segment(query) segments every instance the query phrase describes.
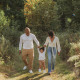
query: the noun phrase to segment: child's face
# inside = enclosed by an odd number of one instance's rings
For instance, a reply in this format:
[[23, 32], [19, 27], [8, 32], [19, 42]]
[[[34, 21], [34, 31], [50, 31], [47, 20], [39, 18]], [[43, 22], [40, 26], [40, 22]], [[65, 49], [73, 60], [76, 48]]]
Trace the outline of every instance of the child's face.
[[43, 53], [43, 49], [41, 49], [40, 52]]

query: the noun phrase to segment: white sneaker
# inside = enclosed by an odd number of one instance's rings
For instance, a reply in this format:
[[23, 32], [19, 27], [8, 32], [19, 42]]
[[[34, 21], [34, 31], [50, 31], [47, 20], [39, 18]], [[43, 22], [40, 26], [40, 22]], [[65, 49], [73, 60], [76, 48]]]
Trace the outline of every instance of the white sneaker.
[[43, 73], [46, 73], [46, 70], [43, 70]]
[[23, 70], [26, 70], [27, 68], [27, 66], [25, 66], [24, 65]]
[[41, 72], [41, 69], [39, 69], [39, 72]]
[[29, 73], [33, 73], [33, 71], [31, 70], [29, 70]]

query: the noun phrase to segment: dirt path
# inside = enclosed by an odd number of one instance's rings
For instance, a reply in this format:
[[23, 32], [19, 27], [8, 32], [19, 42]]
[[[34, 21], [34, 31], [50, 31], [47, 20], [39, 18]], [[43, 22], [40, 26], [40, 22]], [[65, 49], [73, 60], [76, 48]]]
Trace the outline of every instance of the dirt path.
[[[46, 74], [41, 73], [39, 74], [38, 72], [32, 73], [34, 74], [26, 73], [20, 74], [18, 73], [14, 74], [14, 76], [10, 78], [11, 77], [8, 77], [4, 74], [1, 73], [0, 76], [0, 80], [69, 80], [71, 79], [69, 78], [74, 76], [74, 73], [65, 75], [61, 74], [59, 74], [55, 71], [50, 75], [49, 76], [46, 72]], [[73, 80], [72, 78], [71, 80]]]

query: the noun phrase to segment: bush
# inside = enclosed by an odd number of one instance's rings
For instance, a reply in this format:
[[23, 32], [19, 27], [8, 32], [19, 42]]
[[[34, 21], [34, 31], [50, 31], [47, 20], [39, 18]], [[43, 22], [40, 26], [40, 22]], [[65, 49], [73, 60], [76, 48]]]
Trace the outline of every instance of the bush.
[[[69, 32], [62, 33], [58, 34], [60, 33], [56, 34], [59, 36], [61, 47], [61, 55], [60, 56], [62, 60], [66, 60], [73, 55], [77, 54], [77, 52], [78, 54], [80, 50], [78, 49], [80, 49], [79, 44], [80, 43], [78, 43], [80, 38], [79, 37], [80, 33], [79, 32], [75, 33], [73, 33], [69, 31]], [[78, 45], [75, 45], [77, 46], [75, 50], [74, 48], [75, 46], [73, 46], [73, 43]]]
[[19, 42], [19, 38], [21, 33], [17, 30], [18, 29], [13, 27], [13, 28], [6, 27], [8, 28], [4, 28], [2, 33], [6, 39], [10, 41], [11, 45], [16, 46], [14, 47], [18, 46]]
[[15, 48], [11, 45], [10, 41], [4, 38], [4, 37], [3, 35], [1, 40], [0, 47], [0, 58], [1, 56], [4, 61], [6, 64], [9, 60], [10, 61], [14, 58], [15, 54]]

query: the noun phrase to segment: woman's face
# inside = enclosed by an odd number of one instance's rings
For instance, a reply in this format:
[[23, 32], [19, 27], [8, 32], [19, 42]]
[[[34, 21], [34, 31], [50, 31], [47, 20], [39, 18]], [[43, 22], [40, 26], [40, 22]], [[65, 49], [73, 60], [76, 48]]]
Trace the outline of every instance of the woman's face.
[[51, 38], [51, 36], [48, 37]]

